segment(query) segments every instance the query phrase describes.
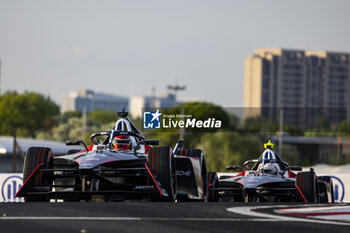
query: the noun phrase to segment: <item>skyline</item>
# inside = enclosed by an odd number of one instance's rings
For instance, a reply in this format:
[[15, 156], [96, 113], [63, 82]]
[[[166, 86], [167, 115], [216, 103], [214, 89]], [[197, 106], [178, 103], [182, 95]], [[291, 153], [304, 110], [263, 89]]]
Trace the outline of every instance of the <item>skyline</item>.
[[24, 91], [33, 91], [48, 95], [57, 103], [61, 104], [63, 96], [69, 92], [87, 88], [95, 91], [123, 96], [142, 95], [150, 95], [151, 86], [156, 86], [156, 93], [165, 91], [168, 84], [186, 85], [186, 90], [178, 94], [178, 98], [192, 98], [212, 102], [227, 107], [243, 107], [244, 60], [257, 48], [278, 48], [308, 50], [323, 50], [350, 53], [350, 30], [348, 26], [350, 2], [345, 0], [331, 1], [244, 1], [206, 1], [202, 0], [182, 1], [98, 1], [46, 1], [42, 0], [26, 1], [1, 0], [0, 5], [0, 35], [1, 87], [2, 93], [9, 90]]

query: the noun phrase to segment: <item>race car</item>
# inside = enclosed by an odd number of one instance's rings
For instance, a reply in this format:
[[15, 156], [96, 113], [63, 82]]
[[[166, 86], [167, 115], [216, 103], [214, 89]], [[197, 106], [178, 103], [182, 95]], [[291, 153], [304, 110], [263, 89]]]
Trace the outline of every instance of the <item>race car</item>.
[[[333, 186], [331, 177], [327, 176], [316, 176], [314, 170], [306, 171], [301, 172], [302, 168], [298, 166], [289, 166], [287, 162], [283, 161], [279, 155], [273, 149], [273, 145], [270, 141], [264, 145], [265, 149], [259, 159], [249, 160], [244, 163], [243, 168], [231, 165], [227, 166], [227, 170], [239, 170], [240, 172], [234, 175], [226, 175], [218, 176], [217, 172], [208, 173], [208, 192], [207, 199], [209, 202], [216, 201], [251, 202], [288, 202], [323, 203], [334, 202]], [[293, 171], [300, 171], [296, 175]]]
[[205, 157], [202, 151], [195, 149], [187, 150], [183, 149], [184, 141], [179, 141], [173, 151], [169, 146], [152, 147], [159, 144], [159, 140], [147, 140], [127, 117], [128, 113], [123, 110], [117, 114], [121, 117], [116, 123], [112, 130], [97, 132], [91, 135], [92, 145], [88, 146], [81, 140], [67, 140], [66, 145], [83, 145], [85, 149], [81, 150], [69, 150], [66, 155], [56, 157], [48, 147], [32, 147], [27, 151], [24, 162], [23, 176], [24, 184], [15, 196], [24, 198], [26, 202], [37, 201], [53, 201], [57, 200], [70, 201], [120, 201], [127, 200], [174, 201], [178, 198], [183, 199], [192, 199], [204, 201], [206, 197], [206, 170]]

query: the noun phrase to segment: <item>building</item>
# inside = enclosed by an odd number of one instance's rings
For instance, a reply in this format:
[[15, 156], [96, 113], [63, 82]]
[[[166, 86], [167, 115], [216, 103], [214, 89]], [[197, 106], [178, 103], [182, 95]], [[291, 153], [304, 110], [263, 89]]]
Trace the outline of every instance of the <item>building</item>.
[[[292, 136], [287, 136], [283, 136], [283, 141], [284, 145], [291, 145], [295, 146], [303, 160], [308, 162], [310, 165], [319, 164], [331, 164], [335, 165], [344, 164], [350, 164], [350, 141], [349, 137], [312, 137]], [[278, 145], [279, 137], [277, 136], [273, 136], [270, 140]], [[282, 156], [283, 159], [283, 153]]]
[[87, 113], [91, 112], [95, 110], [110, 110], [116, 112], [120, 111], [124, 108], [128, 109], [129, 103], [129, 98], [114, 95], [99, 93], [95, 93], [94, 91], [86, 89], [82, 89], [75, 92], [71, 92], [64, 96], [61, 109], [62, 113], [69, 111], [77, 111], [82, 112], [86, 111]]
[[176, 106], [182, 103], [176, 100], [176, 98], [175, 94], [169, 93], [165, 92], [167, 93], [157, 93], [156, 95], [148, 96], [132, 96], [130, 99], [130, 112], [131, 116], [137, 118], [142, 116], [143, 112], [143, 110], [148, 108], [155, 109], [168, 108]]
[[312, 127], [317, 117], [324, 117], [332, 124], [336, 124], [347, 118], [347, 113], [350, 108], [350, 72], [349, 53], [343, 53], [323, 51], [314, 51], [292, 50], [276, 48], [278, 49], [258, 49], [245, 60], [245, 79], [244, 96], [245, 118], [251, 116], [259, 115], [267, 118], [275, 122], [278, 122], [280, 112], [279, 110], [283, 108], [284, 123], [300, 127]]

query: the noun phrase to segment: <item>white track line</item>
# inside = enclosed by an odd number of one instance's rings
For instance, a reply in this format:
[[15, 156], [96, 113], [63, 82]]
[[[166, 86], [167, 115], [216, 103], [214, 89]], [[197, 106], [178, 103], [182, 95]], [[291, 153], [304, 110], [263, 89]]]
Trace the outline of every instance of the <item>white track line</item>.
[[280, 205], [278, 206], [262, 206], [256, 207], [258, 206], [252, 207], [235, 207], [227, 208], [227, 211], [237, 214], [246, 215], [252, 217], [268, 218], [273, 219], [280, 221], [300, 222], [313, 223], [318, 223], [335, 225], [339, 225], [350, 226], [350, 223], [321, 220], [312, 219], [300, 218], [285, 216], [271, 214], [259, 212], [256, 212], [257, 209], [283, 208], [292, 207], [290, 206], [284, 205]]
[[280, 214], [289, 213], [318, 213], [337, 212], [350, 212], [350, 206], [346, 205], [348, 206], [339, 206], [321, 207], [314, 207], [296, 208], [285, 208], [274, 210], [277, 213], [282, 213]]
[[0, 221], [21, 220], [46, 220], [44, 221], [53, 220], [79, 220], [110, 221], [195, 221], [218, 222], [238, 222], [243, 221], [264, 222], [268, 222], [281, 221], [277, 219], [267, 219], [255, 218], [251, 219], [245, 218], [178, 218], [156, 217], [71, 217], [51, 216], [53, 217], [45, 216], [7, 216], [5, 217], [0, 217]]

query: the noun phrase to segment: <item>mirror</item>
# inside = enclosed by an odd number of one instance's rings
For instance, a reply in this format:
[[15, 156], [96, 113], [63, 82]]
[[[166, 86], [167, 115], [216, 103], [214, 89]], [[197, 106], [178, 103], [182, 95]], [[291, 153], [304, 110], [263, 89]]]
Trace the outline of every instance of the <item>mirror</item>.
[[143, 143], [147, 145], [159, 145], [159, 140], [143, 140]]
[[300, 166], [289, 166], [290, 170], [295, 171], [302, 171], [302, 167]]
[[78, 145], [83, 144], [85, 148], [85, 149], [88, 153], [88, 149], [87, 146], [84, 141], [80, 140], [66, 140], [65, 142], [67, 146]]

